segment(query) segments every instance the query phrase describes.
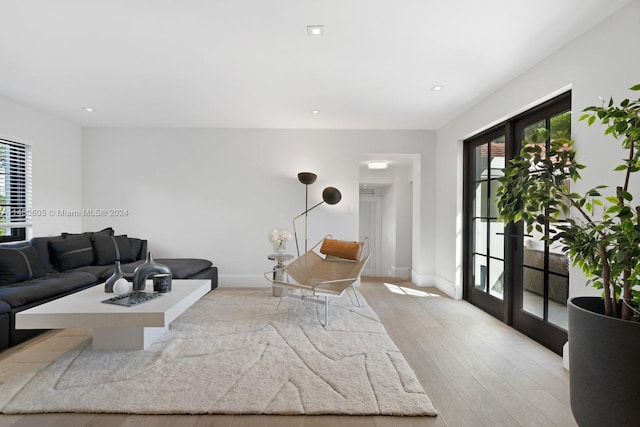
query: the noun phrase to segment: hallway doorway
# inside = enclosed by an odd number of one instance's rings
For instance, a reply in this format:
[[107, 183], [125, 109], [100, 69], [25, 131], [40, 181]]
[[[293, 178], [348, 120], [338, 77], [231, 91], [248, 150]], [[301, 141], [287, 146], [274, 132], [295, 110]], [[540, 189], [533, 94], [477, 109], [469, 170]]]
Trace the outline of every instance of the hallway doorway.
[[[391, 277], [407, 280], [412, 278], [414, 205], [419, 202], [419, 197], [414, 190], [415, 169], [414, 162], [419, 161], [419, 155], [415, 154], [361, 154], [360, 171], [359, 230], [360, 238], [368, 237], [371, 247], [372, 257], [365, 271], [365, 275], [381, 277]], [[368, 164], [374, 160], [382, 158], [388, 167], [381, 169], [370, 169]]]

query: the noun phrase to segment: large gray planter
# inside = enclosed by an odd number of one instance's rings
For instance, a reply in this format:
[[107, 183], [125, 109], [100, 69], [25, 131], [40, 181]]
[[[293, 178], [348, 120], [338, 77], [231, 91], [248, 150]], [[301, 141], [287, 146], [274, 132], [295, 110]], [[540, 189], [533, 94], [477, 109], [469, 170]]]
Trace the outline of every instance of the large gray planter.
[[569, 327], [568, 331], [570, 371], [570, 399], [572, 412], [580, 427], [597, 426], [640, 426], [640, 407], [638, 403], [638, 388], [640, 384], [640, 323], [622, 320], [604, 316], [602, 299], [598, 297], [576, 297], [569, 300]]

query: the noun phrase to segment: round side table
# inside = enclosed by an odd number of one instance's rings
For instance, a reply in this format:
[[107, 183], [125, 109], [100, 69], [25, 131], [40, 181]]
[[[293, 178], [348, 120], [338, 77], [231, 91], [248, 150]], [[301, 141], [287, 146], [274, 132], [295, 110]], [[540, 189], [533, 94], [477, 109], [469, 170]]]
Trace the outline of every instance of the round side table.
[[[272, 260], [277, 262], [273, 269], [273, 279], [283, 281], [283, 274], [284, 262], [292, 260], [295, 256], [288, 254], [277, 253], [275, 254], [268, 255], [268, 259]], [[280, 297], [282, 293], [283, 288], [281, 286], [273, 285], [273, 296]]]

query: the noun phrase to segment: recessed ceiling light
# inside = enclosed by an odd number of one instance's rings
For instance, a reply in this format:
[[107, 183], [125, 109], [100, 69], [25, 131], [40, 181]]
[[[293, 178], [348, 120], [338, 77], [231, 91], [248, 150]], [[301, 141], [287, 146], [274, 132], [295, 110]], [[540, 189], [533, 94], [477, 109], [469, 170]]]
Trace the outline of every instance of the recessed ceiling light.
[[312, 110], [311, 113], [315, 115], [320, 113], [320, 111], [318, 110]]
[[84, 107], [83, 109], [87, 112], [93, 112], [94, 110], [93, 108], [89, 107]]
[[368, 168], [376, 170], [387, 169], [388, 165], [389, 164], [385, 161], [373, 161], [368, 163]]
[[322, 25], [309, 25], [311, 26], [307, 26], [307, 30], [308, 36], [314, 37], [315, 36], [322, 36], [324, 33], [324, 26]]
[[430, 89], [433, 91], [439, 91], [443, 90], [445, 86], [443, 85], [435, 85]]

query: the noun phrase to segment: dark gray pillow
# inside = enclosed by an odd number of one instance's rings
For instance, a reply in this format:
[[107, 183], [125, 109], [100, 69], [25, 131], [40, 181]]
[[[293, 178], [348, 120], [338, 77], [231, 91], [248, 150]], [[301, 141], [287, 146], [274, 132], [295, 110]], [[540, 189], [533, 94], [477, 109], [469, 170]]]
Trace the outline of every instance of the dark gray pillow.
[[31, 246], [27, 246], [20, 248], [0, 248], [0, 285], [5, 285], [41, 277], [43, 273], [36, 249]]
[[[135, 260], [139, 259], [141, 254], [139, 253], [141, 252], [143, 243], [141, 239], [135, 238], [128, 238], [131, 249], [133, 254], [134, 260]], [[146, 256], [146, 253], [141, 255]]]
[[79, 236], [69, 237], [62, 240], [50, 242], [50, 247], [58, 270], [63, 271], [84, 266], [91, 265], [94, 263], [94, 253], [92, 244], [90, 238], [84, 234]]
[[110, 265], [115, 263], [115, 261], [119, 261], [123, 263], [133, 262], [135, 258], [128, 239], [126, 235], [122, 235], [120, 236], [110, 236], [106, 237], [102, 236], [94, 236], [92, 240], [96, 259], [97, 265]]
[[87, 237], [92, 238], [98, 236], [114, 236], [114, 232], [113, 228], [109, 227], [99, 231], [94, 232], [74, 233], [69, 233], [65, 232], [61, 233], [61, 236], [65, 238], [72, 237], [85, 236], [89, 236]]

